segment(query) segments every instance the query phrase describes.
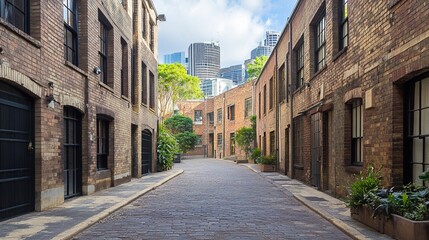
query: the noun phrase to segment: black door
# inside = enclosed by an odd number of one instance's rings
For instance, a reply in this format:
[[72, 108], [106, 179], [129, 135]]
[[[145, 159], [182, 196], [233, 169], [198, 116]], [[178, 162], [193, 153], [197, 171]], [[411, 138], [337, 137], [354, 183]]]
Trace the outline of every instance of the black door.
[[34, 119], [33, 100], [10, 85], [0, 82], [0, 220], [26, 213], [34, 210], [34, 155], [33, 151], [34, 143]]
[[311, 167], [311, 182], [313, 186], [320, 187], [321, 177], [321, 172], [320, 174], [321, 166], [321, 159], [323, 146], [322, 143], [322, 139], [321, 135], [322, 133], [322, 129], [321, 125], [322, 121], [321, 117], [322, 115], [321, 113], [317, 113], [311, 116], [311, 160], [312, 158]]
[[79, 195], [81, 194], [82, 184], [82, 175], [81, 132], [81, 115], [78, 111], [73, 108], [69, 107], [64, 107], [64, 135], [65, 139], [64, 144], [64, 169], [63, 173], [64, 181], [64, 194], [65, 198], [68, 198]]
[[152, 164], [152, 134], [150, 131], [146, 130], [145, 129], [142, 133], [142, 175], [145, 174], [149, 173], [151, 172]]

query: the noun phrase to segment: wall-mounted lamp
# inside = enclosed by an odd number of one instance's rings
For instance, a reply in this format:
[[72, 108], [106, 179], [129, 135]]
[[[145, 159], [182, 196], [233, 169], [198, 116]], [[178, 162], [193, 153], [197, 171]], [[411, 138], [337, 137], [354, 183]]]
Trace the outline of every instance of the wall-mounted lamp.
[[166, 21], [166, 17], [165, 14], [160, 14], [157, 16], [157, 20], [162, 22]]
[[49, 88], [49, 90], [48, 90], [46, 98], [48, 105], [49, 108], [55, 108], [55, 104], [56, 100], [55, 100], [53, 92], [54, 90], [54, 84], [53, 82], [49, 82], [48, 84]]
[[306, 82], [305, 85], [306, 88], [310, 88], [310, 82]]
[[99, 75], [101, 74], [101, 70], [97, 65], [93, 70], [94, 74]]

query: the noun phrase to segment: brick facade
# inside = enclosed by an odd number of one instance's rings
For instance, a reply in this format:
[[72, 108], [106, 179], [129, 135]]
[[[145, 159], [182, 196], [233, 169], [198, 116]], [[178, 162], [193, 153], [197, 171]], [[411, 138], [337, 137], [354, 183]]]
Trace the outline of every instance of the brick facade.
[[[80, 171], [82, 184], [77, 194], [88, 194], [129, 181], [133, 177], [141, 177], [141, 131], [148, 130], [152, 135], [152, 172], [156, 171], [156, 162], [157, 108], [156, 104], [157, 68], [157, 14], [151, 0], [126, 0], [123, 7], [119, 1], [78, 1], [77, 10], [77, 61], [73, 63], [64, 59], [64, 26], [62, 1], [42, 1], [29, 1], [29, 30], [25, 32], [0, 17], [0, 82], [9, 85], [31, 97], [34, 102], [34, 177], [34, 210], [41, 211], [58, 205], [64, 202], [64, 161], [66, 154], [64, 145], [66, 140], [64, 109], [70, 107], [81, 115], [81, 142], [78, 160], [82, 167]], [[97, 171], [97, 119], [104, 119], [109, 123], [107, 169]], [[100, 75], [94, 73], [94, 67], [100, 67], [99, 54], [99, 37], [100, 21], [107, 25], [107, 84], [101, 82]], [[146, 97], [152, 97], [154, 104], [150, 105], [141, 105], [142, 61], [147, 65], [147, 86], [153, 85], [152, 96], [148, 87]], [[141, 30], [142, 3], [146, 6], [146, 22], [153, 25], [153, 50], [150, 49], [150, 33], [146, 31], [147, 37], [142, 39]], [[55, 102], [48, 107], [48, 96], [54, 97]]]
[[[341, 48], [340, 37], [342, 37], [340, 27], [342, 23], [339, 13], [341, 8], [340, 1], [329, 0], [319, 1], [300, 0], [297, 5], [261, 75], [255, 84], [255, 111], [258, 118], [258, 140], [266, 133], [266, 145], [261, 141], [257, 144], [269, 146], [268, 131], [276, 130], [279, 165], [279, 171], [310, 184], [331, 192], [336, 195], [345, 196], [348, 184], [354, 179], [353, 175], [365, 170], [370, 165], [381, 170], [384, 186], [400, 185], [409, 181], [411, 172], [406, 166], [412, 153], [406, 152], [405, 144], [407, 137], [405, 133], [407, 111], [404, 109], [407, 92], [407, 86], [428, 71], [428, 6], [424, 0], [403, 1], [374, 1], [370, 2], [348, 1], [348, 46]], [[362, 125], [363, 129], [362, 146], [363, 164], [353, 164], [352, 119], [352, 103], [362, 101]], [[275, 98], [281, 91], [289, 98], [277, 101], [278, 115], [258, 110], [259, 92], [263, 93], [264, 86], [268, 86], [271, 78], [275, 79], [276, 89], [271, 97], [268, 93], [267, 98]], [[325, 47], [326, 65], [316, 71], [316, 31], [317, 23], [325, 15]], [[298, 73], [298, 48], [302, 44], [304, 51], [303, 83], [296, 87]], [[294, 122], [301, 122], [303, 126], [299, 132], [303, 139], [302, 144], [294, 144], [296, 131]], [[285, 63], [287, 84], [282, 83], [276, 75]], [[301, 154], [302, 163], [297, 157]]]

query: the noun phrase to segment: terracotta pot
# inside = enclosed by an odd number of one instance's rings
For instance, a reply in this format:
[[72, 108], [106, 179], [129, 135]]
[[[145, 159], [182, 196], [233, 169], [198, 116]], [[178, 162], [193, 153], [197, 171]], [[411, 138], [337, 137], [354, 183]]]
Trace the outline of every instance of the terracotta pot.
[[276, 168], [275, 170], [275, 165], [274, 165], [258, 164], [261, 172], [275, 172]]

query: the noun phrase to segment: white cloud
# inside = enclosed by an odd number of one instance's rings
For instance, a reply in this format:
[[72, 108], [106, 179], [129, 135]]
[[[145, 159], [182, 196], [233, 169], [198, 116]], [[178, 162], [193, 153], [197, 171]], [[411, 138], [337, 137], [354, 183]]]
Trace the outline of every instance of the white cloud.
[[261, 9], [263, 5], [263, 0], [156, 0], [154, 2], [158, 12], [166, 14], [167, 22], [159, 22], [159, 55], [161, 62], [164, 54], [182, 51], [186, 52], [190, 43], [196, 42], [219, 41], [221, 49], [221, 67], [243, 63], [244, 60], [250, 58], [250, 51], [257, 46], [262, 39], [267, 26], [271, 25], [271, 20], [263, 19]]

